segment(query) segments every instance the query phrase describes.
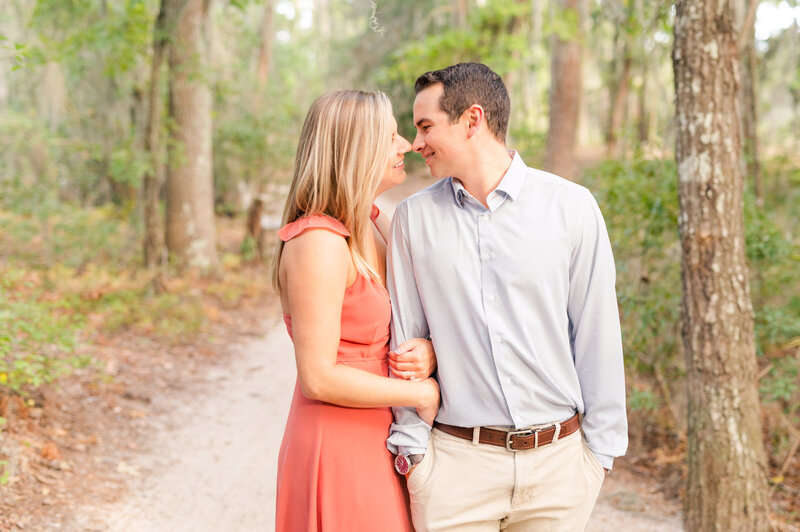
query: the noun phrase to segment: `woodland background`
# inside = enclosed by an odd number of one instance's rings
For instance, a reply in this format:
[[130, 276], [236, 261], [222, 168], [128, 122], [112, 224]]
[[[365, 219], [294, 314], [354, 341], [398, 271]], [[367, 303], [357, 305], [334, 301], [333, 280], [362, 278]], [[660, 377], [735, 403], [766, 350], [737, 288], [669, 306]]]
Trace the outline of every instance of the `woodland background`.
[[[107, 369], [95, 355], [109, 336], [134, 333], [172, 344], [202, 334], [223, 313], [249, 299], [269, 297], [270, 231], [278, 222], [302, 120], [312, 100], [330, 88], [380, 89], [391, 95], [401, 134], [412, 140], [413, 81], [420, 73], [461, 61], [482, 61], [502, 75], [512, 94], [509, 146], [520, 151], [527, 165], [549, 168], [592, 189], [605, 216], [616, 257], [627, 376], [631, 442], [627, 466], [657, 472], [676, 497], [681, 497], [686, 469], [686, 367], [681, 338], [681, 261], [672, 59], [674, 6], [663, 0], [409, 0], [402, 2], [347, 0], [0, 0], [0, 485], [22, 472], [14, 461], [15, 431], [58, 382], [89, 374], [101, 386]], [[748, 17], [752, 0], [733, 1], [742, 30], [741, 65], [745, 237], [753, 303], [762, 418], [768, 456], [772, 520], [790, 524], [800, 518], [800, 266], [800, 37], [797, 2], [765, 1]], [[179, 26], [171, 13], [193, 9], [195, 23]], [[413, 153], [406, 158], [410, 173], [426, 172]]]

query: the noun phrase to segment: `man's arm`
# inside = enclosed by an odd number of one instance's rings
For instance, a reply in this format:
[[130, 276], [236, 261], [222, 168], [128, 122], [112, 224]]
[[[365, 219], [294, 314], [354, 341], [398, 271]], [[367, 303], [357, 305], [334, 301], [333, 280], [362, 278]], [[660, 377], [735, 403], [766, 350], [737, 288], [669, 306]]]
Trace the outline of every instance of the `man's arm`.
[[[424, 338], [429, 336], [429, 331], [415, 279], [411, 248], [409, 244], [407, 204], [401, 203], [395, 212], [391, 228], [391, 237], [388, 250], [387, 265], [387, 288], [391, 297], [392, 309], [391, 334], [391, 349], [394, 350], [398, 345], [411, 338]], [[431, 427], [419, 418], [414, 408], [395, 407], [393, 410], [395, 421], [391, 426], [387, 447], [393, 454], [425, 454]]]
[[585, 408], [582, 426], [589, 446], [604, 468], [611, 469], [614, 457], [624, 455], [628, 443], [626, 409], [624, 368], [619, 317], [615, 288], [616, 275], [613, 256], [604, 220], [595, 200], [588, 191], [583, 190], [577, 214], [569, 276], [570, 280], [568, 310], [572, 348]]

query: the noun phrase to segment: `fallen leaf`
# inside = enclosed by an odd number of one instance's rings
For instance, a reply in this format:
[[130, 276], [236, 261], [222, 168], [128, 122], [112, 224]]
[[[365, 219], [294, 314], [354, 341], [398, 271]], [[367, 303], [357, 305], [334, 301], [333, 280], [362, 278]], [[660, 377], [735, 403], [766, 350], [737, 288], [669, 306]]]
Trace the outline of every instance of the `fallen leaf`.
[[42, 446], [40, 450], [40, 454], [44, 459], [49, 460], [57, 460], [61, 458], [61, 454], [59, 450], [53, 442], [47, 442]]

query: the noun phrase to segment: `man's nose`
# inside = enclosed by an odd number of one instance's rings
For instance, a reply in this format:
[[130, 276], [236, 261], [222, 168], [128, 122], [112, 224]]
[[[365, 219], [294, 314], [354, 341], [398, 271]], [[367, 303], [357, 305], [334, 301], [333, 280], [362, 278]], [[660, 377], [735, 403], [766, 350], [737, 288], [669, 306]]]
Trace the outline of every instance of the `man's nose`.
[[418, 131], [415, 137], [412, 145], [412, 149], [413, 151], [421, 153], [422, 150], [425, 144], [421, 137], [421, 136]]

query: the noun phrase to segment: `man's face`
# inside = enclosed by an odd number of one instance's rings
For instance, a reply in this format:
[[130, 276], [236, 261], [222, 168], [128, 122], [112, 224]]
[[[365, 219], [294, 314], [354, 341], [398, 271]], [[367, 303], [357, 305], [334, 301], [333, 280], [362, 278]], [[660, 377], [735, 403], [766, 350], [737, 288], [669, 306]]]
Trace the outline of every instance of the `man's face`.
[[439, 107], [439, 101], [443, 93], [443, 87], [440, 83], [426, 88], [417, 94], [413, 109], [413, 118], [417, 133], [411, 148], [422, 155], [433, 177], [438, 178], [454, 176], [458, 177], [461, 173], [459, 169], [463, 158], [462, 142], [466, 141], [468, 128], [464, 116], [452, 125], [446, 113]]

